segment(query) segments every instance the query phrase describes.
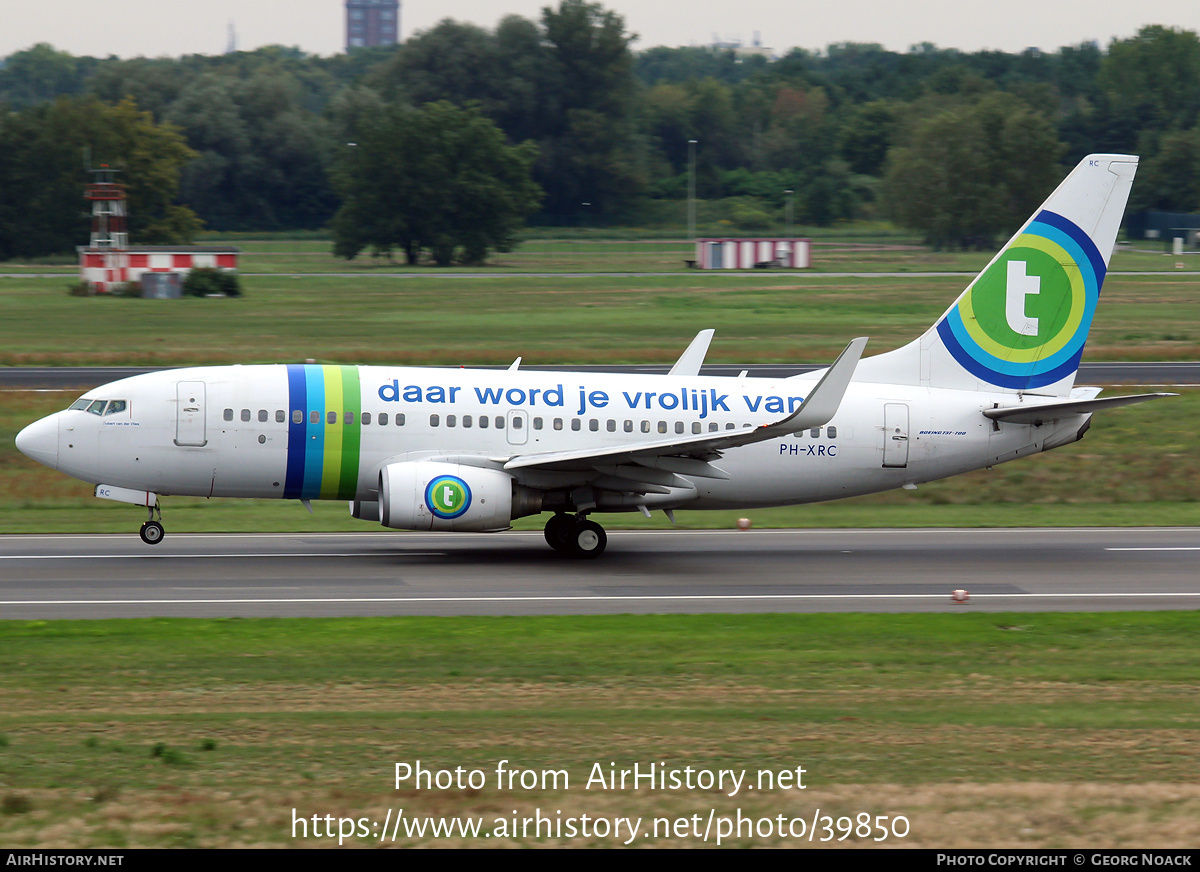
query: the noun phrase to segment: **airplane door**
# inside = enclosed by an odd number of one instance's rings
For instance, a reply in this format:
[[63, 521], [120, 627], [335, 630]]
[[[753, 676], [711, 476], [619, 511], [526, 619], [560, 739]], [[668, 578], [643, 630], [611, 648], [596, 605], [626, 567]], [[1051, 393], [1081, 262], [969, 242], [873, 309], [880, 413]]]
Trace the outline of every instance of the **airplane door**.
[[525, 445], [528, 440], [528, 417], [526, 412], [513, 410], [508, 412], [507, 419], [507, 435], [509, 444], [518, 445]]
[[908, 444], [909, 430], [909, 412], [907, 404], [889, 403], [884, 406], [884, 442], [883, 467], [902, 468], [907, 466], [909, 450]]
[[177, 446], [203, 447], [207, 443], [205, 425], [206, 411], [206, 384], [201, 381], [184, 381], [177, 383], [177, 434], [175, 440]]

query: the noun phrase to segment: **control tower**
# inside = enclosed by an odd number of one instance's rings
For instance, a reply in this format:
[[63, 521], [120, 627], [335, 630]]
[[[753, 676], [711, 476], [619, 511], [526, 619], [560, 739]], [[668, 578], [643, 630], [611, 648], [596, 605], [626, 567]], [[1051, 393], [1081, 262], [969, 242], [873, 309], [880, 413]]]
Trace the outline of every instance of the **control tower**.
[[85, 196], [92, 204], [92, 220], [89, 247], [96, 249], [123, 250], [128, 248], [128, 235], [125, 187], [115, 181], [117, 170], [102, 165], [93, 171], [94, 181], [85, 188]]

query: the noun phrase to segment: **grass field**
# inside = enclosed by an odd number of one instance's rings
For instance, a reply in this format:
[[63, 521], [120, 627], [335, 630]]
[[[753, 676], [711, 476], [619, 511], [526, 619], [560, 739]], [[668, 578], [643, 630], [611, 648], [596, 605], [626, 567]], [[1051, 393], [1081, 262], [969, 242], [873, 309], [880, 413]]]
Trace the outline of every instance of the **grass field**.
[[[204, 234], [199, 244], [235, 245], [241, 249], [240, 270], [249, 273], [335, 273], [357, 275], [401, 273], [432, 273], [468, 275], [483, 272], [687, 272], [686, 261], [696, 259], [695, 246], [680, 233], [673, 237], [648, 232], [582, 228], [558, 231], [544, 228], [530, 229], [512, 252], [493, 252], [482, 266], [438, 268], [429, 261], [409, 267], [400, 252], [392, 258], [363, 255], [350, 261], [332, 256], [333, 243], [317, 234], [305, 234], [298, 238], [256, 238], [243, 234]], [[995, 251], [933, 251], [916, 239], [886, 227], [869, 225], [826, 228], [800, 228], [795, 236], [811, 240], [813, 261], [808, 272], [979, 271]], [[1118, 247], [1110, 266], [1113, 271], [1200, 271], [1200, 251], [1176, 257], [1159, 244], [1143, 241]], [[0, 264], [0, 273], [59, 273], [77, 268], [77, 259], [72, 255], [59, 255], [32, 262], [23, 261]], [[739, 233], [726, 229], [697, 236], [715, 238], [754, 237], [754, 233]], [[757, 235], [772, 239], [776, 234], [768, 232]]]
[[[672, 363], [699, 329], [718, 328], [708, 359], [713, 363], [829, 362], [854, 335], [870, 335], [869, 355], [909, 342], [933, 323], [966, 284], [965, 277], [899, 278], [840, 278], [781, 273], [722, 275], [693, 273], [647, 277], [587, 277], [465, 278], [436, 274], [351, 278], [315, 275], [244, 277], [244, 298], [166, 301], [66, 295], [66, 280], [25, 277], [0, 279], [4, 342], [0, 349], [0, 365], [158, 364], [169, 365], [298, 361], [456, 365], [505, 364], [522, 355], [527, 364]], [[1085, 360], [1188, 360], [1200, 358], [1200, 281], [1190, 275], [1114, 276], [1107, 280]]]
[[[878, 815], [907, 817], [910, 835], [887, 843], [929, 847], [1185, 847], [1200, 839], [1194, 613], [987, 616], [960, 613], [937, 616], [667, 616], [567, 618], [0, 622], [0, 842], [7, 846], [251, 846], [292, 844], [292, 815], [382, 819], [390, 808], [411, 816], [503, 818], [560, 815], [668, 817], [748, 815], [755, 818]], [[605, 771], [656, 762], [676, 768], [792, 771], [801, 766], [804, 789], [716, 790], [584, 789], [596, 763]], [[488, 779], [482, 789], [394, 789], [395, 764], [420, 762], [427, 769], [480, 769]], [[497, 790], [494, 773], [501, 759], [514, 769], [567, 771], [567, 788]], [[432, 839], [400, 838], [397, 844], [617, 844], [615, 838]], [[700, 838], [659, 836], [636, 844], [699, 846]], [[743, 834], [728, 845], [805, 843]], [[336, 845], [310, 836], [304, 845]]]

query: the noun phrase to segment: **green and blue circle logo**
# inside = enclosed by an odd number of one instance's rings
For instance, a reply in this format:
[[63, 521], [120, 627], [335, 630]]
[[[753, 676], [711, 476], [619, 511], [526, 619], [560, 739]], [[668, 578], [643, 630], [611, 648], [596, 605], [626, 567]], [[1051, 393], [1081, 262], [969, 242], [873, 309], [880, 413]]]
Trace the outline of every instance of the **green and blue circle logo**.
[[463, 479], [452, 475], [442, 475], [434, 478], [428, 485], [425, 491], [425, 504], [435, 517], [448, 520], [457, 518], [464, 514], [471, 505], [472, 497], [471, 489]]
[[1077, 370], [1107, 268], [1090, 237], [1066, 218], [1044, 209], [981, 275], [953, 309], [937, 325], [937, 332], [954, 359], [972, 374], [989, 383], [1005, 388], [1032, 389], [1056, 382]]

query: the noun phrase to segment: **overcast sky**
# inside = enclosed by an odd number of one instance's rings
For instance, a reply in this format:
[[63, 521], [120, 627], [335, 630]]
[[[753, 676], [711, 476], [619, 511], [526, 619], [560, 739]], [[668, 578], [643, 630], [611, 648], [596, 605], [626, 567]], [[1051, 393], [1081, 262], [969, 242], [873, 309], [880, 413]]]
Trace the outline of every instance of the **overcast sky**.
[[[634, 47], [708, 45], [714, 37], [738, 39], [749, 45], [758, 31], [762, 43], [782, 54], [792, 47], [819, 49], [836, 42], [876, 42], [899, 52], [921, 41], [968, 51], [995, 49], [1012, 52], [1035, 46], [1047, 51], [1096, 39], [1103, 48], [1115, 37], [1129, 37], [1147, 23], [1200, 31], [1200, 2], [1175, 0], [1135, 3], [1123, 0], [1014, 0], [992, 4], [970, 4], [957, 0], [828, 0], [805, 3], [788, 0], [608, 0], [601, 5], [624, 16], [627, 30], [640, 36]], [[240, 50], [269, 44], [297, 46], [310, 53], [328, 55], [344, 50], [344, 0], [41, 0], [5, 0], [0, 36], [0, 57], [43, 41], [76, 55], [135, 57], [222, 53], [228, 41], [229, 22], [233, 22]], [[508, 13], [537, 20], [546, 0], [401, 0], [402, 39], [447, 17], [491, 28]]]

